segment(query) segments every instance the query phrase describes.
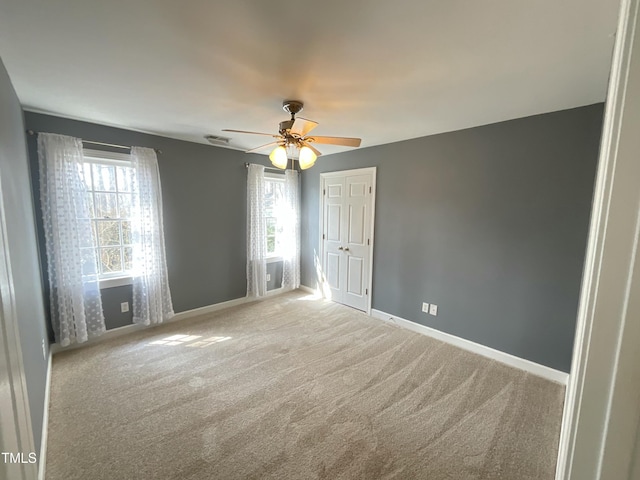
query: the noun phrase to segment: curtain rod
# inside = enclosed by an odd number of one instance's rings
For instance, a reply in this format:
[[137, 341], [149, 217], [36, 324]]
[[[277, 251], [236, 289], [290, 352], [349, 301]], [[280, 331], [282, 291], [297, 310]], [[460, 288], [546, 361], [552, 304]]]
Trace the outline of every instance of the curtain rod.
[[[88, 144], [105, 146], [113, 148], [127, 149], [129, 150], [133, 147], [129, 146], [119, 145], [107, 143], [93, 141], [85, 140], [81, 140], [83, 144], [84, 143]], [[37, 134], [40, 132], [36, 132], [32, 130], [27, 130], [27, 133], [32, 136]], [[162, 154], [162, 151], [159, 149], [155, 149], [154, 147], [154, 151], [159, 154]]]

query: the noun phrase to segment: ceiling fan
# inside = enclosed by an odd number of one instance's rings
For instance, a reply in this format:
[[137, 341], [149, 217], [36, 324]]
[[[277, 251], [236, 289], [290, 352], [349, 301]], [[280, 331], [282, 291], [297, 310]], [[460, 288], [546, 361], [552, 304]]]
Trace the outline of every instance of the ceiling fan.
[[301, 118], [296, 118], [296, 114], [303, 110], [303, 102], [295, 100], [284, 100], [283, 109], [291, 115], [291, 119], [279, 123], [279, 134], [273, 134], [239, 130], [226, 129], [222, 131], [275, 137], [276, 140], [249, 150], [245, 153], [251, 153], [275, 146], [269, 157], [274, 166], [282, 169], [286, 169], [289, 157], [288, 150], [295, 149], [299, 150], [298, 161], [302, 170], [313, 166], [317, 158], [321, 153], [311, 143], [326, 144], [354, 147], [359, 147], [361, 143], [361, 138], [317, 136], [310, 136], [309, 132], [317, 126], [317, 122]]

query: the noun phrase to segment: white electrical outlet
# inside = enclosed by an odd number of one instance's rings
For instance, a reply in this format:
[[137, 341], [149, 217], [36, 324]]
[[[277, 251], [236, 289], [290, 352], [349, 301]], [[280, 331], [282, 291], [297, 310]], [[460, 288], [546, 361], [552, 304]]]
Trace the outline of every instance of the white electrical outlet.
[[435, 316], [437, 316], [438, 306], [434, 304], [431, 304], [429, 308], [429, 314]]
[[266, 274], [266, 280], [269, 281], [271, 280], [271, 276], [270, 274]]
[[127, 302], [122, 302], [121, 305], [121, 312], [124, 313], [128, 312], [129, 310], [129, 303]]
[[429, 312], [429, 303], [424, 303], [423, 301], [422, 306], [422, 312], [427, 313]]

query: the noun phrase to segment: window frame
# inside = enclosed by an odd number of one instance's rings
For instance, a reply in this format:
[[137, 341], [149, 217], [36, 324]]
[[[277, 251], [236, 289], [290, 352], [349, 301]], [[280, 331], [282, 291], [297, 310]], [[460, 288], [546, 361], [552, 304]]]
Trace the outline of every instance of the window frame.
[[[285, 178], [284, 174], [277, 173], [265, 172], [264, 175], [265, 182], [276, 182], [281, 183], [284, 188]], [[272, 253], [267, 252], [265, 258], [267, 263], [272, 263], [284, 261], [282, 255], [276, 252]], [[267, 242], [268, 234], [265, 238], [265, 245]], [[265, 214], [265, 221], [267, 217]], [[277, 235], [276, 240], [277, 242]]]
[[[88, 164], [97, 164], [117, 167], [118, 166], [131, 168], [131, 155], [128, 153], [123, 153], [95, 150], [83, 148], [83, 163]], [[100, 273], [100, 266], [98, 263], [98, 278], [100, 290], [101, 289], [133, 284], [133, 270], [125, 270], [108, 274]], [[95, 216], [95, 193], [112, 193], [118, 195], [122, 193], [128, 194], [132, 196], [134, 192], [120, 192], [117, 185], [117, 172], [116, 175], [116, 191], [111, 191], [95, 190], [93, 174], [93, 168], [91, 168], [92, 179], [91, 180], [91, 189], [87, 188], [87, 192], [93, 196], [94, 217], [90, 218], [92, 225], [95, 225], [99, 219]], [[121, 248], [122, 264], [124, 269], [124, 248], [121, 225], [120, 230], [120, 240], [119, 244], [113, 246]], [[97, 228], [96, 230], [96, 242], [93, 247], [98, 256], [101, 247], [97, 238]], [[122, 223], [122, 217], [116, 218]], [[99, 264], [99, 257], [96, 259]]]

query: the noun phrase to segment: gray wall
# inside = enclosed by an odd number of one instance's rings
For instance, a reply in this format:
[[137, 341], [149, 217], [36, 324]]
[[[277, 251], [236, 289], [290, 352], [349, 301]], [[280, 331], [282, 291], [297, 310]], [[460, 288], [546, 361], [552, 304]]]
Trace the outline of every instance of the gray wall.
[[282, 262], [267, 263], [267, 272], [270, 276], [270, 280], [267, 281], [267, 290], [273, 290], [282, 287], [283, 266]]
[[[133, 324], [132, 299], [132, 285], [121, 286], [103, 289], [101, 291], [106, 328], [111, 329]], [[129, 302], [129, 312], [121, 312], [121, 302]]]
[[[36, 131], [64, 134], [98, 142], [159, 148], [163, 151], [158, 157], [162, 186], [167, 263], [174, 310], [180, 312], [246, 296], [246, 162], [269, 164], [267, 156], [247, 155], [239, 151], [178, 140], [25, 111], [26, 128]], [[131, 313], [120, 314], [120, 303], [127, 301], [131, 304], [131, 286], [103, 290], [103, 306], [108, 329], [131, 323]], [[44, 240], [39, 204], [36, 136], [28, 136], [28, 142], [35, 198], [38, 209], [38, 235], [42, 251], [41, 263], [46, 266], [44, 254]]]
[[[371, 166], [378, 166], [378, 186], [373, 298], [374, 308], [568, 372], [569, 368], [601, 124], [602, 105], [590, 106], [329, 156], [322, 158], [302, 176], [302, 284], [314, 286], [313, 255], [318, 246], [318, 187], [320, 172]], [[29, 112], [25, 113], [27, 128], [105, 142], [161, 148], [159, 163], [162, 180], [169, 279], [176, 313], [245, 296], [246, 161], [268, 164], [266, 156], [249, 156], [240, 152]], [[130, 316], [119, 313], [119, 303], [131, 300], [129, 287], [103, 293], [109, 328], [129, 323]], [[431, 317], [419, 312], [422, 301], [439, 304], [439, 316]], [[34, 137], [28, 138], [32, 165], [38, 165]], [[34, 185], [39, 185], [34, 169]]]
[[[315, 287], [316, 281], [312, 258], [318, 250], [319, 180], [320, 172], [378, 166], [372, 303], [373, 308], [567, 372], [570, 368], [574, 332], [603, 113], [603, 104], [589, 106], [338, 154], [320, 158], [313, 168], [302, 173], [302, 284]], [[420, 312], [422, 301], [439, 305], [437, 318]]]
[[[34, 222], [34, 212], [31, 191], [22, 110], [3, 63], [0, 60], [0, 167], [1, 189], [6, 216], [8, 241], [12, 274], [15, 289], [16, 309], [31, 416], [32, 425], [37, 453], [40, 448], [47, 366], [48, 346], [42, 291]], [[42, 345], [43, 341], [45, 345], [44, 355]]]

